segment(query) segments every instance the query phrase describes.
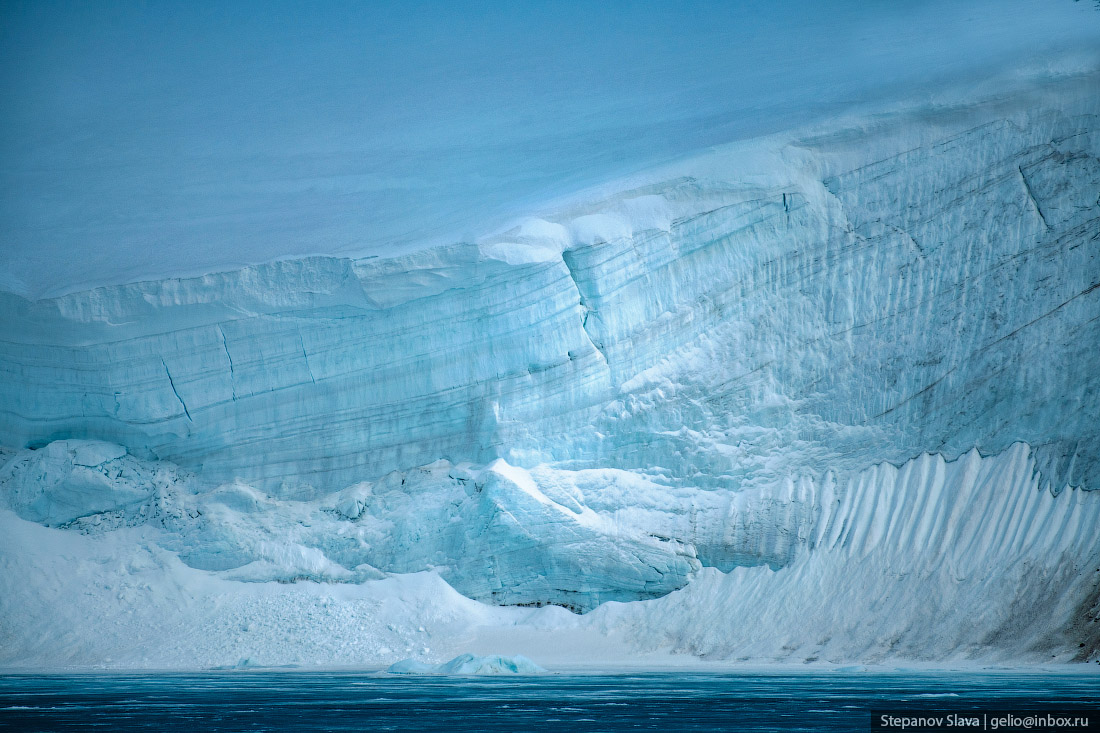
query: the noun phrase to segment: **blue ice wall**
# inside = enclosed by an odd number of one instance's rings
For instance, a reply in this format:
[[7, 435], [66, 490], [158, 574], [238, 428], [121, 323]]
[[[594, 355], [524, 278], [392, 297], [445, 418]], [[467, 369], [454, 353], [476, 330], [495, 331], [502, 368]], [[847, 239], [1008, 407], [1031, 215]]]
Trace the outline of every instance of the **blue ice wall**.
[[921, 453], [999, 452], [1018, 440], [1036, 447], [1039, 468], [1051, 485], [1100, 485], [1098, 436], [1100, 327], [1100, 173], [1095, 76], [1066, 81], [1045, 94], [968, 109], [911, 114], [868, 127], [717, 151], [643, 183], [528, 223], [498, 238], [425, 250], [397, 258], [289, 260], [201, 277], [112, 286], [36, 302], [3, 294], [0, 330], [0, 442], [18, 447], [69, 437], [106, 439], [127, 446], [135, 455], [171, 460], [213, 482], [240, 478], [274, 492], [325, 491], [439, 459], [642, 469], [679, 484], [737, 487], [799, 471], [852, 470]]

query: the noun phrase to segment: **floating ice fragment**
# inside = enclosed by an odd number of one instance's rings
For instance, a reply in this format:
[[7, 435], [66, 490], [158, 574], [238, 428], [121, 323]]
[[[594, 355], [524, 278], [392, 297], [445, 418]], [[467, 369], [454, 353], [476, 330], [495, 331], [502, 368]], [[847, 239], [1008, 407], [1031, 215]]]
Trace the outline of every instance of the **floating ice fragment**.
[[527, 675], [544, 674], [546, 670], [522, 655], [508, 656], [496, 655], [477, 656], [467, 653], [454, 658], [450, 661], [439, 665], [431, 665], [411, 659], [402, 660], [390, 666], [386, 671], [392, 674], [431, 674], [454, 675], [499, 675], [510, 674]]

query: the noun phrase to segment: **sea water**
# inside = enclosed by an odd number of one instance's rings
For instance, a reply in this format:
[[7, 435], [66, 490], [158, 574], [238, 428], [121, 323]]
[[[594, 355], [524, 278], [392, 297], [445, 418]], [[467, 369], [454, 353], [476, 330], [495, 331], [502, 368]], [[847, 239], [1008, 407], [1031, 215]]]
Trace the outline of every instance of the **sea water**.
[[[1087, 730], [1100, 730], [1100, 673], [1028, 672], [943, 673], [913, 672], [870, 673], [843, 669], [808, 673], [698, 673], [550, 674], [527, 677], [402, 677], [373, 673], [242, 670], [190, 673], [9, 675], [0, 677], [0, 730], [39, 731], [79, 730], [298, 731], [518, 731], [556, 729], [567, 731], [802, 731], [890, 729], [884, 716], [940, 716], [943, 730], [990, 730], [991, 716], [1040, 712], [1089, 717]], [[894, 730], [928, 729], [894, 723]], [[1062, 730], [1058, 727], [1032, 725], [1031, 730]], [[984, 719], [985, 727], [965, 724]]]

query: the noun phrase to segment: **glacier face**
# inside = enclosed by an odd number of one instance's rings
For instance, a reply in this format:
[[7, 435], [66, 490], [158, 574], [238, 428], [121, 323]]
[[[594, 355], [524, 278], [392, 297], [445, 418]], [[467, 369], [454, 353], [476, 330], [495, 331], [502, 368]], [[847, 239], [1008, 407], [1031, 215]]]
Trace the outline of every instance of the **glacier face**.
[[[577, 623], [681, 651], [722, 658], [873, 658], [980, 654], [982, 649], [1062, 658], [1071, 640], [1097, 649], [1090, 569], [1100, 558], [1100, 432], [1100, 196], [1100, 77], [1090, 73], [961, 108], [912, 110], [714, 150], [531, 220], [500, 236], [384, 259], [307, 258], [191, 278], [113, 286], [36, 302], [0, 293], [0, 443], [15, 448], [0, 471], [3, 502], [21, 518], [72, 534], [132, 536], [222, 580], [371, 583], [390, 573], [432, 571], [469, 598], [499, 604], [598, 609]], [[824, 591], [870, 620], [864, 630], [843, 610], [813, 610]], [[736, 629], [734, 620], [757, 614], [768, 619], [758, 634]], [[959, 608], [938, 631], [936, 607]]]
[[785, 468], [858, 468], [931, 450], [955, 455], [975, 447], [993, 453], [1020, 439], [1037, 447], [1045, 476], [1056, 486], [1099, 483], [1096, 370], [1087, 368], [1100, 342], [1097, 244], [1100, 186], [1094, 76], [1063, 83], [1061, 92], [1006, 108], [1004, 103], [922, 119], [912, 114], [868, 130], [843, 130], [776, 144], [772, 155], [733, 149], [682, 166], [695, 174], [657, 180], [548, 220], [531, 220], [498, 241], [454, 245], [387, 260], [305, 259], [195, 278], [114, 286], [38, 302], [4, 294], [0, 349], [0, 441], [16, 448], [66, 438], [101, 439], [124, 445], [138, 457], [170, 460], [210, 481], [244, 480], [278, 495], [309, 495], [438, 460], [629, 468], [657, 471], [668, 480], [738, 487], [759, 473], [774, 479], [770, 458], [781, 454]]

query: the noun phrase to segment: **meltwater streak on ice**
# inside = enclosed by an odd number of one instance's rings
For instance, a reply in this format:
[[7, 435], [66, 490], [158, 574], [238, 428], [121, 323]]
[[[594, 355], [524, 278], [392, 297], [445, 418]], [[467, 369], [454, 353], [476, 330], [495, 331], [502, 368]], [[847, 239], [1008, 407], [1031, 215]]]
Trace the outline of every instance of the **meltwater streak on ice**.
[[551, 726], [570, 731], [671, 730], [687, 732], [869, 730], [874, 710], [906, 710], [979, 715], [987, 711], [1059, 711], [1098, 716], [1095, 678], [1055, 673], [921, 673], [691, 674], [554, 675], [530, 679], [403, 680], [371, 675], [285, 671], [211, 674], [34, 676], [0, 678], [0, 730], [86, 730], [91, 724], [117, 730], [278, 730], [519, 731]]

